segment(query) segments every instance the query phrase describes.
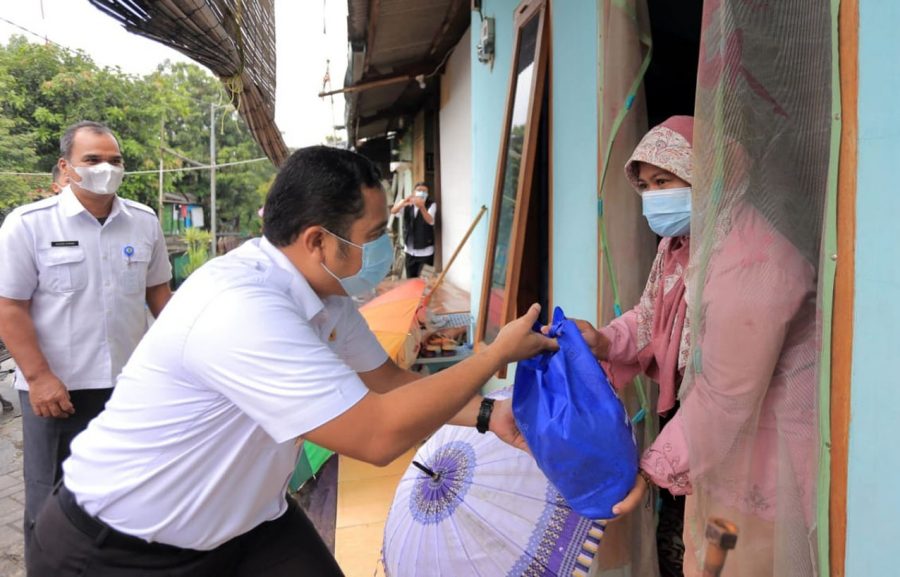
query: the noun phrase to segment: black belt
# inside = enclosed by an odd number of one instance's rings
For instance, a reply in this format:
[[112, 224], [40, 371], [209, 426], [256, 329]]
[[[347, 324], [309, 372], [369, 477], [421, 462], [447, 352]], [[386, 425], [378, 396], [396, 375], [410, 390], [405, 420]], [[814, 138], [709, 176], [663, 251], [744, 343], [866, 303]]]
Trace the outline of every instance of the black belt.
[[99, 548], [104, 545], [144, 552], [167, 553], [173, 553], [187, 550], [175, 546], [158, 543], [152, 543], [116, 530], [100, 520], [88, 514], [76, 501], [74, 495], [61, 483], [56, 490], [58, 501], [63, 512], [70, 522], [80, 531], [91, 538]]

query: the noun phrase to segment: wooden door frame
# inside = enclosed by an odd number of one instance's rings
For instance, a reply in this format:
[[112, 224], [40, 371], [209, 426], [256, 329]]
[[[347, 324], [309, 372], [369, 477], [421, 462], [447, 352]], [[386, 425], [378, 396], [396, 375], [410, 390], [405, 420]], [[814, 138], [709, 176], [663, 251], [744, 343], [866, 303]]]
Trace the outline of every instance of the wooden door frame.
[[829, 512], [830, 574], [834, 577], [843, 577], [845, 572], [847, 517], [847, 475], [849, 451], [849, 437], [853, 333], [856, 215], [856, 198], [858, 127], [858, 39], [859, 21], [858, 0], [840, 0], [838, 28], [841, 105], [841, 136], [839, 158], [837, 202], [837, 256], [832, 320], [830, 409], [831, 425], [831, 486]]
[[531, 82], [528, 120], [523, 138], [523, 149], [517, 184], [516, 203], [508, 248], [506, 279], [506, 294], [501, 312], [500, 327], [514, 319], [517, 311], [517, 294], [523, 248], [522, 238], [525, 233], [533, 176], [533, 168], [543, 97], [548, 75], [549, 63], [549, 8], [547, 0], [524, 0], [516, 9], [514, 19], [514, 36], [512, 58], [496, 173], [487, 247], [482, 280], [481, 295], [475, 333], [475, 342], [478, 347], [483, 346], [488, 320], [488, 307], [492, 285], [494, 258], [497, 240], [512, 117], [518, 78], [519, 51], [522, 27], [534, 17], [540, 18], [534, 55], [535, 71]]

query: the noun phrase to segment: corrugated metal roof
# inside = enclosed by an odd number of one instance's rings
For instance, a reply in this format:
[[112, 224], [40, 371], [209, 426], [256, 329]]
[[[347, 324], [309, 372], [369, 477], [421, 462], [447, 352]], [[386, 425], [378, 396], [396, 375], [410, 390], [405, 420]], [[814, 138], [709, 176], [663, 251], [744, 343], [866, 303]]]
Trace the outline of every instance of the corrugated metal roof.
[[354, 50], [345, 83], [345, 87], [393, 76], [410, 76], [410, 81], [387, 85], [347, 94], [347, 124], [350, 143], [360, 138], [377, 136], [397, 127], [398, 119], [405, 115], [412, 115], [419, 109], [426, 95], [433, 87], [423, 90], [414, 77], [421, 74], [427, 78], [438, 75], [447, 57], [470, 25], [470, 0], [348, 0], [348, 38]]

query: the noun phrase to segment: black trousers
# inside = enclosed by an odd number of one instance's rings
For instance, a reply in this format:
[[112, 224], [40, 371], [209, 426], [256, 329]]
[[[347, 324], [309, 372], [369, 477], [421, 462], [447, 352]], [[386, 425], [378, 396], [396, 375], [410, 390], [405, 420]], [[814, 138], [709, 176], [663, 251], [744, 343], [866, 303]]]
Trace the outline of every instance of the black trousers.
[[434, 254], [424, 257], [415, 256], [405, 253], [405, 266], [407, 278], [415, 278], [419, 276], [423, 265], [434, 265]]
[[23, 436], [23, 472], [25, 484], [25, 499], [24, 532], [26, 548], [26, 555], [31, 538], [35, 519], [54, 487], [62, 478], [61, 464], [70, 454], [70, 445], [73, 439], [88, 426], [91, 420], [101, 412], [112, 394], [113, 388], [68, 391], [76, 413], [64, 419], [37, 416], [32, 411], [28, 391], [18, 391], [22, 410]]
[[343, 577], [341, 570], [312, 524], [297, 504], [288, 497], [288, 511], [279, 518], [265, 523], [208, 551], [200, 551], [147, 542], [116, 531], [84, 512], [75, 502], [74, 497], [64, 486], [60, 486], [47, 501], [36, 522], [27, 569], [28, 577], [70, 577], [87, 575], [93, 577]]

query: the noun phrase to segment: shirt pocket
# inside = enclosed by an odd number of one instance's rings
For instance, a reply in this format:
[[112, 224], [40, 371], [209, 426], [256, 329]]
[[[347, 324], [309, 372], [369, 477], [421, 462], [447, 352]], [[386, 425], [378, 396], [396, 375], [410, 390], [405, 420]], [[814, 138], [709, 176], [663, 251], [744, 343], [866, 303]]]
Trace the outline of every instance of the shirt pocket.
[[79, 246], [65, 246], [39, 250], [38, 256], [40, 267], [40, 284], [46, 283], [46, 287], [50, 292], [65, 293], [80, 291], [86, 288], [88, 281], [88, 269], [83, 248]]
[[120, 275], [120, 284], [122, 291], [126, 294], [143, 294], [146, 290], [146, 282], [147, 274], [151, 257], [151, 250], [149, 246], [145, 245], [134, 245], [133, 252], [130, 256], [126, 254], [124, 248], [122, 252]]

